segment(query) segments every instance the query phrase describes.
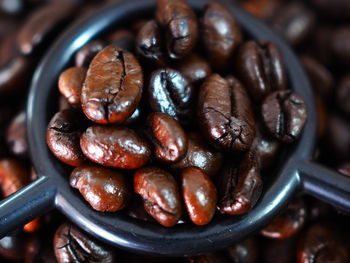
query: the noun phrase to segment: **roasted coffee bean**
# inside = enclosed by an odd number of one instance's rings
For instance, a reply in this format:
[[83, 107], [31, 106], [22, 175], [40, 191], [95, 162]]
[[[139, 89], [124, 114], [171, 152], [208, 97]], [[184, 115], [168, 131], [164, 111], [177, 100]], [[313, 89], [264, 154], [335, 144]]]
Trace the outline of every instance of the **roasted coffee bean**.
[[82, 87], [85, 80], [87, 70], [85, 68], [79, 67], [71, 67], [62, 72], [59, 77], [58, 86], [59, 90], [61, 93], [63, 95], [67, 98], [70, 104], [75, 105], [80, 105], [80, 102]]
[[247, 88], [251, 96], [257, 101], [261, 101], [271, 92], [275, 90], [282, 90], [286, 88], [287, 80], [284, 63], [281, 55], [277, 47], [273, 43], [265, 42], [248, 41], [243, 43], [237, 52], [237, 56], [236, 60], [237, 70], [242, 81]]
[[265, 125], [271, 134], [276, 138], [283, 142], [288, 143], [295, 141], [301, 134], [307, 119], [307, 114], [306, 105], [303, 99], [289, 90], [283, 91], [277, 91], [269, 95], [264, 101], [262, 107], [262, 115]]
[[219, 202], [219, 208], [222, 213], [226, 213], [232, 215], [237, 215], [246, 213], [255, 205], [262, 192], [262, 181], [260, 175], [260, 164], [255, 152], [249, 151], [243, 154], [243, 156], [239, 163], [234, 163], [227, 166], [222, 174], [218, 192], [222, 195]]
[[291, 2], [290, 4], [282, 6], [275, 14], [272, 20], [272, 26], [280, 33], [293, 45], [297, 45], [301, 44], [307, 40], [310, 36], [313, 30], [316, 23], [316, 18], [313, 12], [309, 9], [302, 2]]
[[130, 117], [137, 107], [141, 97], [143, 85], [143, 76], [141, 68], [136, 58], [130, 53], [115, 46], [107, 46], [95, 56], [90, 65], [82, 91], [81, 101], [83, 110], [87, 117], [93, 121], [101, 124], [112, 123], [120, 123]]
[[194, 85], [197, 84], [201, 84], [207, 77], [211, 75], [212, 71], [210, 66], [208, 62], [202, 57], [196, 54], [188, 55], [188, 56], [182, 60], [178, 62], [176, 67], [183, 75], [188, 81]]
[[311, 84], [316, 94], [325, 98], [331, 93], [334, 85], [334, 80], [331, 74], [326, 67], [321, 64], [311, 57], [306, 55], [304, 55], [300, 57], [300, 58], [303, 65], [306, 70], [308, 75], [311, 82]]
[[281, 240], [289, 238], [294, 235], [300, 232], [304, 225], [306, 220], [307, 213], [305, 204], [302, 200], [298, 200], [289, 204], [286, 210], [282, 214], [277, 217], [266, 227], [261, 231], [262, 235], [269, 238]]
[[187, 168], [182, 171], [182, 188], [183, 198], [189, 215], [192, 222], [197, 225], [204, 225], [209, 223], [213, 217], [216, 209], [217, 201], [217, 193], [216, 188], [209, 176], [205, 174], [202, 170], [198, 168], [193, 167], [191, 168]]
[[157, 221], [165, 227], [171, 227], [177, 223], [181, 216], [182, 209], [180, 195], [175, 179], [168, 172], [156, 167], [146, 167], [136, 171], [134, 177], [134, 191], [142, 197], [144, 201], [144, 206], [147, 212]]
[[242, 41], [242, 34], [238, 25], [232, 14], [228, 11], [227, 7], [220, 3], [216, 2], [211, 2], [206, 5], [202, 19], [201, 28], [202, 41], [208, 57], [212, 65], [217, 69], [222, 69], [226, 67], [234, 51], [237, 47]]
[[0, 255], [8, 260], [21, 261], [24, 259], [25, 255], [25, 249], [27, 244], [26, 239], [23, 234], [15, 233], [14, 234], [7, 236], [4, 237], [0, 239]]
[[124, 169], [134, 169], [144, 166], [150, 159], [151, 153], [149, 145], [145, 140], [141, 138], [133, 131], [127, 128], [115, 126], [91, 126], [81, 135], [80, 142], [81, 148], [84, 154], [92, 161], [105, 166]]
[[153, 218], [153, 217], [148, 214], [145, 209], [142, 198], [136, 195], [135, 195], [133, 196], [132, 197], [130, 203], [126, 208], [126, 214], [131, 217], [137, 219], [148, 222], [156, 222]]
[[257, 16], [264, 19], [268, 19], [274, 16], [282, 3], [280, 0], [246, 0], [241, 2], [242, 6], [248, 11], [256, 16]]
[[153, 19], [144, 24], [141, 28], [136, 38], [136, 50], [138, 54], [142, 57], [147, 59], [156, 65], [165, 66], [166, 62], [165, 53], [164, 55], [163, 47], [162, 38], [159, 26]]
[[15, 117], [10, 124], [7, 129], [6, 136], [6, 140], [9, 148], [11, 152], [12, 153], [16, 156], [21, 157], [28, 157], [28, 145], [27, 138], [26, 119], [26, 115], [23, 111], [18, 114]]
[[103, 49], [105, 45], [104, 44], [101, 40], [93, 40], [82, 47], [75, 55], [75, 66], [78, 67], [85, 67], [87, 68], [94, 57]]
[[155, 156], [160, 160], [166, 162], [174, 162], [178, 161], [184, 157], [187, 151], [188, 141], [185, 132], [179, 123], [175, 119], [168, 115], [164, 113], [156, 112], [158, 113], [152, 113], [147, 119], [146, 124], [148, 132], [148, 135], [153, 144]]
[[36, 10], [30, 17], [23, 25], [18, 34], [17, 39], [17, 43], [20, 50], [23, 54], [27, 55], [31, 53], [39, 46], [47, 40], [48, 36], [57, 30], [60, 25], [65, 20], [71, 15], [74, 10], [73, 5], [65, 3], [58, 3], [46, 5]]
[[42, 224], [42, 222], [40, 218], [37, 218], [33, 220], [23, 226], [23, 230], [26, 232], [31, 233], [37, 232], [40, 228]]
[[113, 212], [121, 210], [126, 206], [130, 193], [129, 185], [123, 175], [116, 171], [109, 169], [91, 165], [84, 165], [74, 169], [71, 174], [70, 179], [70, 185], [74, 188], [78, 189], [86, 201], [96, 210], [102, 212]]
[[150, 105], [153, 111], [157, 112], [161, 112], [165, 113], [178, 120], [182, 120], [182, 121], [190, 119], [192, 110], [191, 107], [193, 102], [194, 92], [192, 85], [189, 82], [181, 73], [175, 70], [167, 68], [168, 69], [161, 69], [154, 72], [151, 77], [149, 88]]
[[199, 135], [194, 133], [190, 133], [187, 135], [188, 139], [188, 147], [186, 156], [181, 160], [170, 167], [176, 170], [180, 170], [191, 167], [196, 167], [201, 169], [208, 175], [212, 177], [216, 175], [221, 167], [223, 160], [223, 155], [219, 152], [211, 149]]
[[30, 169], [27, 169], [23, 163], [15, 159], [2, 159], [0, 162], [0, 188], [3, 196], [6, 197], [14, 193], [30, 183]]
[[107, 37], [108, 42], [115, 46], [116, 46], [124, 50], [131, 52], [134, 50], [135, 44], [135, 38], [134, 34], [131, 31], [127, 30], [121, 29], [114, 32]]
[[238, 263], [254, 263], [258, 262], [259, 252], [259, 245], [257, 240], [253, 237], [251, 237], [232, 246], [226, 249], [228, 255], [231, 260], [231, 262]]
[[225, 150], [226, 151], [244, 151], [249, 149], [253, 141], [255, 135], [254, 118], [249, 97], [240, 82], [236, 79], [231, 77], [226, 80], [217, 74], [213, 74], [204, 82], [200, 90], [198, 106], [198, 113], [199, 123], [206, 135], [215, 146]]
[[54, 250], [56, 258], [59, 263], [64, 263], [69, 262], [76, 263], [85, 262], [104, 263], [108, 263], [119, 262], [113, 250], [86, 234], [77, 229], [75, 226], [65, 223], [60, 226], [57, 230], [54, 237]]
[[82, 132], [82, 121], [78, 121], [82, 118], [77, 111], [69, 109], [57, 113], [51, 120], [48, 126], [46, 136], [46, 140], [49, 147], [52, 153], [61, 161], [69, 165], [74, 166], [79, 166], [86, 160], [81, 150], [80, 145], [80, 136]]
[[336, 103], [340, 109], [350, 117], [350, 75], [346, 75], [348, 76], [343, 77], [336, 91]]
[[297, 263], [344, 263], [349, 262], [349, 251], [343, 244], [340, 240], [335, 231], [334, 227], [331, 227], [325, 224], [317, 224], [312, 226], [305, 232], [303, 236], [299, 241], [297, 253]]
[[197, 19], [196, 15], [189, 5], [183, 0], [157, 0], [156, 20], [165, 32], [166, 44], [169, 57], [173, 59], [179, 59], [184, 57], [189, 54], [197, 43], [198, 33], [198, 26]]
[[123, 125], [127, 126], [131, 126], [136, 124], [140, 122], [143, 117], [143, 112], [142, 108], [137, 108], [133, 113], [123, 124]]

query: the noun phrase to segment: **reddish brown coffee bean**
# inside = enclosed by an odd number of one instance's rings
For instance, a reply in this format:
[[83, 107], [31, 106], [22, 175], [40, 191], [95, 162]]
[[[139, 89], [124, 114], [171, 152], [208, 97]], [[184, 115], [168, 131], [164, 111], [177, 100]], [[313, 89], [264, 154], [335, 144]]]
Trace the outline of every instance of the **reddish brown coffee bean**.
[[198, 119], [203, 131], [213, 144], [217, 147], [226, 151], [244, 151], [250, 148], [255, 136], [254, 118], [249, 97], [240, 82], [236, 79], [232, 77], [226, 80], [217, 74], [212, 74], [202, 85], [199, 96], [198, 109]]
[[305, 204], [302, 200], [298, 200], [289, 204], [287, 208], [282, 214], [277, 217], [266, 227], [261, 231], [262, 235], [269, 238], [281, 240], [289, 238], [295, 235], [300, 232], [304, 225], [306, 220], [307, 213]]
[[149, 161], [151, 154], [150, 148], [147, 142], [141, 138], [133, 131], [127, 128], [115, 126], [91, 126], [81, 135], [80, 142], [81, 148], [83, 152], [91, 161], [109, 167], [125, 169], [135, 169], [143, 166]]
[[110, 34], [107, 38], [107, 42], [124, 50], [131, 52], [134, 50], [135, 44], [135, 36], [131, 31], [123, 29], [120, 29]]
[[262, 115], [265, 125], [271, 134], [276, 138], [286, 143], [294, 142], [301, 134], [307, 119], [307, 114], [306, 105], [303, 99], [289, 90], [283, 91], [277, 91], [269, 95], [264, 101], [262, 107]]
[[177, 223], [181, 216], [182, 209], [180, 195], [175, 179], [168, 172], [156, 167], [146, 167], [135, 172], [134, 179], [134, 191], [142, 197], [144, 201], [144, 206], [147, 212], [158, 222], [164, 226], [171, 227]]
[[73, 5], [65, 3], [57, 3], [43, 6], [32, 13], [30, 17], [23, 25], [17, 36], [17, 43], [19, 48], [23, 54], [27, 55], [33, 52], [35, 48], [47, 40], [47, 37], [55, 31], [60, 25], [66, 19], [71, 15], [74, 10]]
[[188, 81], [194, 85], [195, 84], [201, 84], [207, 77], [211, 75], [212, 71], [212, 70], [208, 62], [202, 57], [196, 54], [192, 54], [187, 56], [182, 60], [177, 63], [177, 70], [179, 70]]
[[87, 117], [93, 121], [101, 124], [112, 123], [120, 123], [127, 119], [136, 109], [141, 98], [143, 83], [143, 76], [141, 68], [136, 58], [130, 53], [115, 46], [107, 46], [95, 56], [90, 65], [82, 91], [81, 101], [83, 110]]
[[153, 144], [154, 148], [155, 156], [160, 160], [166, 162], [174, 162], [178, 161], [184, 157], [187, 151], [188, 142], [185, 132], [179, 123], [175, 119], [168, 115], [163, 113], [158, 112], [156, 113], [152, 113], [147, 119], [146, 124], [148, 132], [149, 137]]
[[236, 65], [240, 78], [247, 88], [250, 94], [256, 101], [260, 101], [265, 98], [268, 94], [274, 90], [282, 90], [286, 88], [287, 82], [287, 77], [283, 60], [278, 48], [273, 43], [261, 41], [260, 42], [252, 41], [248, 41], [243, 43], [237, 52]]
[[218, 70], [226, 67], [234, 51], [242, 41], [242, 34], [238, 25], [235, 19], [232, 15], [228, 10], [227, 7], [220, 3], [216, 2], [209, 2], [205, 8], [201, 26], [201, 31], [204, 47], [212, 65]]
[[243, 156], [239, 163], [234, 163], [227, 166], [222, 175], [219, 190], [221, 197], [219, 203], [219, 208], [222, 213], [226, 213], [232, 215], [237, 215], [246, 213], [255, 205], [262, 192], [262, 181], [260, 175], [260, 164], [255, 152], [247, 151]]
[[272, 17], [276, 12], [282, 3], [278, 0], [246, 0], [241, 3], [244, 8], [249, 12], [259, 17], [264, 19], [268, 19]]
[[9, 149], [15, 156], [22, 157], [28, 157], [28, 145], [27, 138], [26, 119], [26, 115], [23, 111], [18, 114], [15, 117], [11, 122], [7, 129], [6, 134], [6, 140], [9, 147]]
[[70, 185], [75, 188], [78, 189], [86, 201], [96, 210], [102, 212], [114, 212], [123, 209], [126, 205], [131, 194], [128, 183], [122, 174], [116, 171], [109, 169], [91, 165], [84, 165], [74, 169], [71, 174], [70, 179]]
[[189, 54], [197, 43], [198, 33], [198, 26], [197, 19], [196, 15], [189, 5], [183, 0], [157, 0], [157, 4], [156, 19], [159, 25], [161, 26], [165, 33], [166, 43], [168, 53], [170, 58], [179, 59], [184, 57]]
[[256, 238], [252, 237], [237, 243], [234, 245], [226, 249], [228, 255], [231, 260], [231, 262], [240, 263], [256, 263], [258, 262], [259, 254], [259, 244]]
[[80, 103], [81, 93], [83, 84], [85, 80], [87, 70], [85, 68], [79, 67], [71, 67], [62, 72], [59, 77], [58, 86], [59, 90], [61, 93], [63, 95], [68, 99], [69, 103], [75, 105], [79, 105]]
[[197, 168], [187, 168], [182, 171], [182, 188], [183, 198], [189, 215], [192, 222], [197, 225], [204, 225], [209, 223], [213, 217], [216, 209], [217, 199], [217, 193], [216, 188], [209, 176], [204, 173], [201, 169]]
[[75, 55], [75, 66], [78, 67], [83, 67], [88, 68], [93, 58], [103, 49], [105, 45], [104, 45], [103, 41], [99, 40], [93, 40], [85, 45], [80, 49], [79, 49]]
[[40, 218], [37, 218], [28, 223], [23, 226], [23, 230], [28, 233], [33, 233], [37, 232], [40, 228], [42, 224], [42, 222]]
[[80, 145], [80, 137], [83, 128], [80, 114], [77, 111], [70, 109], [56, 113], [51, 120], [48, 126], [46, 135], [46, 139], [48, 146], [53, 154], [61, 161], [69, 165], [74, 166], [79, 166], [86, 160], [81, 150]]

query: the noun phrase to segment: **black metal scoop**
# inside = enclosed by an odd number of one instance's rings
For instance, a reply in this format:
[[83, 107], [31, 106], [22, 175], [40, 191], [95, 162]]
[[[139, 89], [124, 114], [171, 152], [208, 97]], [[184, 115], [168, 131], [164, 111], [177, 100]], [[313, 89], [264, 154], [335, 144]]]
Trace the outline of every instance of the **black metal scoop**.
[[[229, 1], [221, 0], [237, 19], [242, 28], [251, 38], [271, 41], [279, 47], [285, 60], [290, 81], [290, 87], [307, 101], [308, 121], [301, 137], [286, 156], [279, 168], [274, 181], [265, 187], [264, 192], [259, 202], [248, 214], [240, 216], [216, 216], [210, 224], [200, 227], [190, 224], [181, 224], [171, 228], [166, 228], [156, 224], [130, 218], [120, 213], [111, 214], [96, 212], [83, 200], [78, 192], [69, 186], [66, 169], [50, 152], [46, 144], [45, 137], [48, 122], [54, 111], [53, 106], [57, 100], [56, 85], [58, 75], [67, 65], [75, 52], [94, 37], [110, 28], [110, 26], [136, 19], [142, 14], [152, 14], [155, 10], [156, 5], [154, 0], [129, 0], [124, 2], [112, 4], [94, 13], [68, 30], [52, 47], [39, 66], [33, 80], [27, 107], [29, 140], [32, 160], [40, 177], [38, 180], [0, 203], [0, 234], [5, 235], [16, 228], [56, 207], [72, 221], [83, 229], [106, 242], [132, 251], [169, 256], [190, 255], [217, 250], [228, 246], [234, 242], [250, 235], [260, 229], [273, 219], [276, 215], [297, 193], [304, 192], [323, 200], [343, 210], [350, 211], [350, 179], [310, 161], [313, 154], [316, 135], [316, 113], [313, 94], [301, 66], [290, 48], [283, 42], [279, 36], [258, 20], [237, 7]], [[195, 10], [202, 10], [208, 0], [187, 0]]]

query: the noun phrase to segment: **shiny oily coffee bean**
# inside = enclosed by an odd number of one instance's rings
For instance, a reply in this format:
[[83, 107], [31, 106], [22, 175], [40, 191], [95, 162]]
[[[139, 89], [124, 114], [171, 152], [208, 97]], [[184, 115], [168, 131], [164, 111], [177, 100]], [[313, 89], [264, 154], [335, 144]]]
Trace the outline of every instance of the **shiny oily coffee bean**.
[[301, 238], [298, 243], [297, 256], [297, 263], [345, 263], [349, 262], [349, 252], [343, 242], [341, 242], [335, 231], [334, 227], [331, 227], [325, 224], [315, 224], [308, 229]]
[[194, 95], [194, 91], [192, 86], [186, 78], [179, 72], [173, 69], [168, 68], [166, 69], [160, 69], [152, 73], [149, 87], [149, 91], [150, 105], [153, 111], [157, 112], [161, 112], [165, 113], [178, 120], [183, 121], [187, 120], [191, 117], [193, 99]]
[[247, 41], [242, 44], [237, 52], [236, 62], [237, 68], [240, 78], [248, 90], [251, 96], [257, 101], [261, 101], [271, 92], [275, 90], [282, 90], [286, 88], [287, 82], [287, 77], [283, 60], [278, 48], [273, 44], [269, 42], [263, 41], [258, 42], [254, 41]]
[[199, 55], [195, 54], [191, 54], [187, 56], [183, 59], [184, 60], [179, 61], [176, 66], [177, 70], [181, 72], [186, 79], [193, 85], [197, 84], [201, 84], [206, 78], [212, 74], [212, 70], [210, 65], [209, 64], [204, 58]]
[[49, 4], [42, 7], [33, 12], [27, 21], [23, 25], [19, 32], [18, 31], [17, 42], [18, 46], [21, 52], [26, 55], [31, 54], [38, 46], [46, 41], [49, 34], [52, 34], [60, 25], [65, 20], [71, 15], [74, 10], [73, 5], [65, 3], [56, 3], [54, 4]]
[[141, 57], [145, 58], [149, 61], [154, 63], [156, 65], [161, 66], [165, 66], [166, 62], [166, 57], [164, 53], [163, 48], [162, 37], [160, 29], [158, 25], [155, 20], [150, 20], [142, 26], [137, 35], [136, 40], [136, 51]]
[[289, 238], [295, 235], [300, 232], [304, 225], [306, 220], [307, 213], [305, 203], [301, 200], [297, 200], [297, 201], [290, 203], [287, 208], [282, 214], [277, 217], [266, 227], [261, 231], [262, 235], [269, 238], [281, 240]]
[[264, 101], [262, 107], [262, 115], [265, 125], [269, 131], [274, 137], [283, 142], [288, 143], [294, 142], [300, 135], [303, 129], [307, 119], [307, 114], [306, 105], [303, 99], [288, 89], [284, 91], [277, 91], [270, 94]]
[[246, 213], [255, 205], [261, 194], [262, 190], [262, 180], [260, 176], [260, 164], [255, 152], [249, 151], [243, 154], [243, 156], [240, 162], [231, 164], [226, 167], [221, 176], [221, 180], [219, 184], [219, 189], [218, 191], [221, 195], [219, 203], [219, 209], [222, 213], [226, 213], [232, 215], [237, 215]]
[[30, 183], [30, 170], [25, 167], [23, 163], [15, 159], [0, 159], [0, 188], [3, 196], [6, 197], [10, 195], [19, 190], [25, 186]]
[[136, 109], [141, 98], [143, 83], [143, 75], [142, 70], [136, 58], [130, 53], [115, 46], [107, 46], [95, 56], [89, 67], [84, 85], [82, 91], [81, 101], [83, 110], [86, 116], [93, 121], [100, 124], [115, 123], [120, 123], [127, 119]]
[[80, 49], [79, 49], [75, 55], [75, 66], [78, 67], [83, 67], [88, 68], [92, 60], [104, 47], [105, 46], [103, 41], [99, 40], [93, 40], [85, 45]]
[[81, 135], [80, 142], [81, 148], [84, 154], [92, 161], [104, 166], [123, 169], [135, 169], [143, 166], [150, 160], [151, 154], [150, 148], [147, 142], [136, 134], [133, 130], [124, 127], [112, 126], [91, 126]]
[[205, 225], [209, 223], [213, 217], [215, 213], [217, 202], [217, 193], [216, 188], [209, 176], [205, 174], [205, 172], [198, 168], [192, 167], [191, 168], [187, 168], [182, 171], [182, 188], [183, 198], [189, 215], [192, 222], [197, 225]]
[[68, 100], [70, 104], [75, 105], [80, 105], [80, 101], [83, 84], [84, 83], [87, 71], [85, 68], [79, 67], [71, 67], [62, 72], [59, 77], [58, 86], [60, 93], [65, 96]]
[[201, 35], [206, 53], [207, 54], [212, 65], [217, 69], [222, 69], [226, 67], [234, 51], [242, 41], [242, 34], [239, 26], [233, 16], [223, 4], [216, 2], [211, 2], [206, 5], [201, 23]]
[[19, 157], [28, 157], [28, 144], [27, 140], [26, 115], [24, 111], [22, 111], [18, 114], [17, 114], [8, 127], [6, 133], [6, 139], [10, 152]]
[[343, 77], [337, 89], [336, 90], [336, 103], [340, 109], [350, 117], [350, 75], [346, 75], [348, 76]]
[[145, 210], [159, 223], [166, 227], [174, 226], [179, 220], [182, 213], [182, 209], [180, 196], [176, 181], [171, 174], [157, 167], [146, 167], [136, 171], [134, 175], [134, 191], [143, 198]]
[[130, 52], [133, 52], [135, 45], [135, 36], [131, 31], [123, 29], [120, 29], [110, 34], [107, 38], [107, 42], [124, 50], [126, 50]]
[[256, 263], [258, 262], [259, 252], [259, 244], [256, 238], [252, 237], [235, 244], [225, 250], [231, 260], [231, 262], [238, 263]]
[[186, 155], [188, 143], [187, 137], [184, 130], [178, 122], [173, 118], [165, 113], [157, 112], [158, 113], [153, 113], [147, 118], [146, 125], [149, 137], [153, 144], [154, 148], [154, 153], [157, 158], [162, 161], [167, 162], [174, 162], [178, 161]]
[[217, 74], [213, 74], [204, 82], [200, 90], [198, 106], [198, 119], [203, 131], [213, 144], [217, 147], [226, 151], [245, 151], [249, 149], [255, 136], [254, 118], [249, 97], [245, 90], [239, 81], [232, 77], [225, 79]]
[[86, 201], [96, 210], [102, 212], [115, 212], [123, 209], [126, 205], [130, 195], [131, 194], [129, 186], [126, 180], [122, 174], [116, 171], [109, 169], [92, 165], [84, 165], [74, 169], [71, 174], [70, 179], [70, 185], [74, 188], [78, 189]]
[[80, 145], [80, 137], [83, 128], [82, 125], [81, 116], [79, 112], [72, 109], [68, 109], [63, 111], [56, 113], [49, 123], [46, 134], [46, 139], [48, 146], [53, 154], [61, 161], [69, 165], [74, 166], [79, 166], [86, 160], [81, 150]]
[[157, 4], [156, 17], [157, 22], [161, 27], [165, 35], [167, 51], [170, 58], [175, 59], [179, 59], [184, 57], [189, 54], [197, 43], [198, 35], [198, 24], [196, 15], [189, 5], [183, 0], [157, 0]]
[[66, 262], [79, 263], [85, 262], [88, 263], [113, 263], [119, 261], [116, 256], [113, 250], [109, 248], [105, 245], [93, 238], [89, 235], [84, 233], [71, 224], [65, 223], [60, 226], [56, 231], [53, 242], [55, 255], [58, 263], [68, 263]]
[[209, 147], [206, 143], [198, 134], [194, 133], [187, 134], [188, 140], [188, 147], [187, 152], [185, 157], [178, 162], [172, 165], [171, 168], [175, 170], [179, 171], [183, 169], [191, 167], [195, 167], [199, 168], [205, 172], [208, 176], [212, 177], [216, 175], [220, 169], [223, 162], [223, 155], [219, 152]]

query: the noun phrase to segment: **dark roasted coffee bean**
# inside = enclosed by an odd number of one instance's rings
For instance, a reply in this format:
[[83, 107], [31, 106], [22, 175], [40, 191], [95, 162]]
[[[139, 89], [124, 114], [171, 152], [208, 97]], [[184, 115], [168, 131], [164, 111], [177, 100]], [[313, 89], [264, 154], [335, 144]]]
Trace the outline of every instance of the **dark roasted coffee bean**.
[[71, 15], [74, 10], [73, 6], [69, 4], [56, 3], [43, 6], [32, 13], [29, 19], [23, 25], [21, 29], [18, 34], [17, 41], [18, 46], [20, 50], [23, 54], [27, 55], [33, 52], [36, 47], [40, 45], [46, 41], [48, 36], [58, 29], [59, 25]]
[[272, 20], [272, 24], [275, 29], [279, 32], [293, 45], [297, 45], [302, 43], [307, 40], [310, 36], [312, 32], [315, 25], [316, 19], [314, 13], [306, 7], [303, 2], [291, 2], [290, 4], [282, 6], [275, 14]]
[[166, 43], [168, 53], [170, 58], [177, 59], [183, 58], [190, 53], [196, 44], [198, 36], [198, 26], [197, 19], [196, 15], [189, 5], [183, 0], [157, 0], [157, 4], [156, 19], [159, 25], [161, 26], [165, 33]]
[[307, 119], [306, 105], [303, 99], [289, 90], [284, 91], [277, 91], [269, 95], [264, 101], [262, 107], [262, 112], [263, 120], [270, 133], [276, 138], [286, 143], [294, 142], [301, 134]]
[[18, 114], [17, 114], [8, 127], [6, 134], [6, 139], [9, 149], [15, 156], [24, 157], [28, 157], [28, 145], [27, 138], [26, 119], [26, 115], [23, 111]]
[[312, 86], [314, 90], [319, 96], [326, 97], [331, 93], [334, 85], [334, 81], [332, 76], [325, 66], [318, 62], [314, 59], [309, 56], [303, 55], [301, 58], [302, 63], [308, 74]]
[[183, 198], [189, 215], [192, 222], [197, 225], [204, 225], [209, 223], [213, 217], [216, 209], [217, 201], [217, 192], [215, 186], [208, 175], [199, 168], [191, 167], [192, 168], [187, 168], [182, 171], [182, 188]]
[[69, 262], [76, 263], [86, 262], [97, 263], [109, 263], [118, 262], [117, 258], [113, 250], [108, 247], [97, 240], [79, 230], [75, 226], [68, 224], [62, 224], [57, 230], [54, 237], [54, 250], [56, 258], [59, 263], [65, 263]]
[[79, 67], [71, 67], [62, 72], [59, 77], [58, 86], [59, 90], [61, 93], [63, 95], [67, 98], [70, 104], [76, 105], [80, 105], [80, 102], [82, 87], [85, 80], [87, 70], [85, 68]]
[[258, 262], [259, 252], [259, 245], [257, 241], [254, 237], [251, 237], [232, 246], [226, 249], [228, 255], [231, 260], [231, 262], [238, 263], [256, 263]]
[[81, 136], [80, 143], [83, 153], [92, 161], [105, 166], [124, 169], [134, 169], [144, 166], [150, 159], [151, 153], [149, 145], [145, 140], [141, 138], [133, 131], [127, 128], [115, 126], [91, 126]]
[[286, 88], [287, 80], [284, 63], [280, 52], [274, 44], [266, 42], [247, 41], [241, 45], [237, 53], [236, 64], [240, 78], [247, 88], [250, 94], [256, 101], [260, 101], [266, 97], [271, 92], [275, 90], [282, 90]]
[[136, 40], [136, 50], [138, 54], [142, 57], [147, 59], [155, 64], [161, 66], [165, 66], [166, 62], [165, 55], [163, 51], [163, 46], [161, 34], [160, 29], [157, 23], [153, 19], [144, 24], [138, 33]]
[[329, 226], [325, 224], [317, 224], [312, 226], [305, 232], [303, 236], [299, 241], [297, 253], [297, 263], [344, 263], [349, 262], [349, 251], [343, 244], [340, 240], [334, 228]]
[[295, 235], [300, 232], [303, 227], [306, 220], [307, 213], [305, 204], [302, 200], [298, 200], [289, 204], [286, 210], [282, 214], [277, 217], [266, 227], [261, 231], [262, 235], [269, 238], [281, 240], [289, 238]]
[[178, 161], [184, 157], [187, 151], [188, 142], [185, 132], [179, 123], [175, 119], [168, 115], [164, 113], [156, 112], [158, 113], [153, 113], [147, 118], [146, 125], [148, 131], [148, 135], [153, 144], [154, 148], [155, 156], [160, 160], [166, 162], [174, 162]]
[[236, 79], [231, 77], [226, 80], [217, 74], [213, 74], [204, 82], [200, 90], [198, 106], [198, 113], [199, 123], [206, 135], [215, 146], [228, 151], [244, 151], [249, 149], [253, 141], [255, 135], [254, 118], [249, 97], [240, 82]]
[[211, 149], [199, 135], [194, 133], [190, 133], [187, 135], [188, 139], [188, 147], [186, 156], [181, 160], [170, 167], [176, 170], [180, 170], [191, 167], [196, 167], [201, 169], [208, 175], [212, 177], [216, 175], [221, 167], [221, 165], [223, 162], [223, 157], [221, 153]]
[[136, 171], [134, 177], [134, 191], [142, 197], [144, 201], [144, 206], [147, 212], [157, 221], [164, 226], [170, 227], [176, 224], [180, 218], [182, 211], [180, 195], [175, 179], [168, 172], [156, 167], [147, 167]]
[[350, 75], [346, 75], [348, 76], [343, 77], [337, 89], [336, 90], [336, 103], [340, 109], [350, 117]]
[[234, 51], [237, 47], [242, 41], [242, 34], [238, 25], [232, 14], [228, 11], [227, 7], [220, 3], [216, 2], [211, 2], [206, 5], [202, 19], [201, 28], [201, 33], [205, 50], [210, 60], [211, 64], [213, 64], [216, 69], [222, 69], [226, 67]]
[[2, 159], [0, 162], [0, 184], [1, 192], [5, 198], [10, 195], [19, 190], [25, 186], [30, 183], [30, 170], [25, 167], [23, 163], [15, 159]]
[[130, 117], [137, 107], [141, 97], [143, 85], [143, 76], [141, 68], [136, 58], [130, 53], [115, 46], [107, 46], [95, 56], [90, 65], [82, 91], [81, 101], [83, 110], [87, 117], [95, 122], [104, 124], [109, 123], [120, 123]]
[[178, 62], [176, 67], [190, 83], [195, 84], [201, 84], [207, 77], [211, 75], [212, 71], [212, 70], [209, 64], [205, 59], [200, 56], [195, 54], [191, 54], [182, 60]]
[[239, 163], [233, 163], [226, 167], [221, 177], [221, 180], [219, 186], [221, 197], [219, 203], [219, 208], [221, 212], [233, 215], [243, 214], [249, 211], [256, 203], [262, 192], [262, 181], [260, 175], [260, 166], [259, 161], [255, 153], [251, 151], [247, 151], [243, 156]]
[[165, 113], [178, 120], [184, 121], [190, 119], [191, 115], [192, 109], [191, 109], [194, 97], [194, 91], [192, 86], [186, 78], [179, 72], [175, 70], [171, 69], [161, 69], [153, 72], [150, 82], [149, 89], [150, 105], [153, 111], [157, 112], [161, 112]]
[[51, 120], [48, 126], [46, 136], [46, 140], [49, 147], [52, 153], [61, 161], [69, 165], [74, 166], [79, 166], [86, 160], [81, 150], [80, 145], [80, 136], [82, 132], [82, 121], [78, 121], [82, 118], [77, 111], [70, 109], [57, 113]]
[[114, 212], [123, 209], [126, 205], [129, 197], [131, 193], [130, 192], [129, 186], [126, 180], [122, 174], [116, 171], [109, 169], [91, 165], [84, 165], [74, 169], [71, 174], [70, 179], [70, 185], [75, 188], [78, 189], [86, 201], [96, 210], [102, 212]]
[[131, 52], [134, 50], [135, 44], [135, 38], [134, 34], [131, 31], [127, 30], [121, 29], [119, 30], [114, 32], [107, 37], [108, 43], [109, 43], [122, 49]]
[[100, 40], [93, 40], [85, 45], [80, 49], [79, 49], [75, 55], [75, 66], [80, 67], [89, 67], [90, 63], [95, 56], [104, 48], [104, 43]]
[[332, 37], [330, 41], [330, 47], [331, 53], [334, 57], [337, 64], [342, 63], [348, 66], [350, 65], [350, 27], [342, 27], [344, 28], [339, 28], [333, 31], [332, 33]]
[[126, 208], [126, 214], [131, 217], [137, 219], [148, 222], [155, 222], [155, 221], [152, 216], [150, 216], [146, 211], [143, 202], [143, 200], [137, 196], [133, 195], [135, 196], [132, 196], [130, 203]]

